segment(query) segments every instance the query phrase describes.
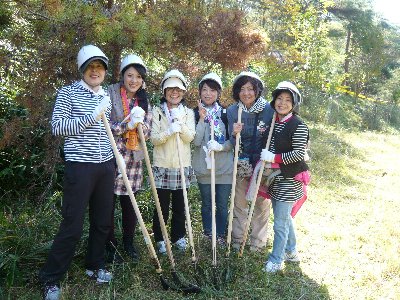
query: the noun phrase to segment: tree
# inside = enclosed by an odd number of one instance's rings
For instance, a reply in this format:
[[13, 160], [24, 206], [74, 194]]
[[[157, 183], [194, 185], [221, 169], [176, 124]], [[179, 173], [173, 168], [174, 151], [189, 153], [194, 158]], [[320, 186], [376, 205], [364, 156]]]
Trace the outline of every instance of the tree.
[[[121, 55], [133, 51], [142, 56], [151, 67], [152, 72], [147, 83], [151, 91], [158, 91], [158, 84], [163, 72], [168, 68], [178, 67], [190, 78], [196, 78], [212, 65], [225, 70], [243, 68], [253, 56], [264, 44], [263, 36], [246, 22], [244, 13], [235, 8], [220, 9], [216, 1], [213, 9], [206, 6], [206, 2], [186, 1], [148, 1], [130, 0], [124, 1], [30, 0], [28, 1], [7, 1], [0, 12], [0, 20], [3, 24], [1, 50], [1, 57], [5, 64], [0, 67], [2, 89], [14, 91], [7, 98], [12, 105], [25, 113], [21, 117], [21, 113], [1, 116], [4, 121], [1, 129], [0, 146], [10, 156], [8, 160], [23, 158], [18, 165], [23, 167], [26, 177], [32, 178], [32, 186], [43, 188], [43, 184], [50, 181], [55, 171], [56, 162], [60, 160], [57, 151], [60, 145], [60, 139], [54, 139], [50, 134], [49, 125], [55, 94], [58, 88], [79, 78], [76, 62], [76, 53], [83, 44], [97, 44], [108, 56], [110, 61], [109, 70], [112, 75], [110, 81], [118, 80]], [[6, 18], [2, 22], [1, 15], [6, 16], [13, 12], [12, 18]], [[8, 180], [10, 173], [4, 173], [0, 178]], [[13, 189], [18, 189], [13, 185], [9, 186]]]

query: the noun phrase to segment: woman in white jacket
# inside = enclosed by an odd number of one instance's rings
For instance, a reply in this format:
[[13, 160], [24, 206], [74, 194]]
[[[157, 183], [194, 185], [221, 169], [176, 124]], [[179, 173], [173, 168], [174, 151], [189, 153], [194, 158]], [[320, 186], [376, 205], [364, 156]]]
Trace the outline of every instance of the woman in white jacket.
[[[171, 242], [175, 244], [179, 250], [185, 251], [187, 245], [185, 237], [186, 232], [185, 223], [185, 211], [184, 198], [181, 181], [179, 158], [177, 153], [176, 134], [179, 134], [182, 153], [181, 153], [185, 176], [186, 183], [186, 187], [189, 187], [191, 178], [193, 174], [191, 163], [190, 143], [193, 139], [195, 134], [195, 127], [193, 110], [185, 106], [183, 97], [187, 87], [186, 80], [182, 73], [177, 70], [171, 70], [165, 74], [161, 84], [163, 95], [159, 106], [153, 108], [153, 121], [151, 135], [150, 139], [154, 146], [153, 153], [153, 171], [155, 182], [164, 220], [167, 224], [169, 217], [169, 210], [170, 202], [172, 202], [171, 237]], [[159, 253], [166, 254], [166, 248], [161, 231], [159, 219], [155, 209], [153, 219], [153, 230]]]

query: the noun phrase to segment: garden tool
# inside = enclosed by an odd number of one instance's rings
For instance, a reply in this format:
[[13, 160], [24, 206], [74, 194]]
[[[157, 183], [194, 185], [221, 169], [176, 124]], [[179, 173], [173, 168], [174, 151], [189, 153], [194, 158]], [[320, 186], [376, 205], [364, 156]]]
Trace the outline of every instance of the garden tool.
[[[253, 198], [251, 202], [250, 208], [246, 222], [241, 246], [238, 255], [240, 257], [242, 257], [243, 252], [247, 239], [253, 213], [258, 193], [258, 192], [263, 175], [265, 165], [265, 161], [261, 161], [261, 166], [258, 175], [253, 173], [253, 177], [257, 175], [257, 180], [254, 193]], [[265, 149], [269, 150], [268, 149], [271, 141], [272, 135], [274, 129], [276, 117], [276, 113], [274, 113], [271, 124]]]
[[168, 235], [159, 200], [151, 165], [146, 143], [143, 131], [143, 127], [140, 122], [138, 126], [138, 131], [142, 148], [144, 152], [145, 161], [146, 165], [148, 171], [149, 179], [154, 199], [157, 212], [164, 241], [165, 241], [166, 245], [167, 254], [171, 263], [171, 273], [173, 278], [179, 289], [186, 293], [195, 293], [200, 291], [200, 288], [198, 286], [191, 284], [184, 284], [180, 279], [177, 273], [176, 268], [175, 260], [174, 259], [170, 241]]

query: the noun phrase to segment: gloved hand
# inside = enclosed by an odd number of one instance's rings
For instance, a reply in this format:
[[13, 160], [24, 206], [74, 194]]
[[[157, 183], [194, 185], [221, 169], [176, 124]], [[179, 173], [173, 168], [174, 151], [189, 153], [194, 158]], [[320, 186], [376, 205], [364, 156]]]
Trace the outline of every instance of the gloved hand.
[[173, 122], [173, 124], [172, 122], [167, 130], [167, 132], [169, 136], [175, 133], [180, 133], [182, 129], [181, 127], [181, 123], [179, 122]]
[[182, 122], [184, 115], [184, 111], [182, 109], [176, 108], [174, 108], [170, 110], [170, 114], [172, 119], [177, 121]]
[[92, 113], [92, 115], [95, 119], [96, 121], [100, 121], [101, 119], [102, 114], [107, 110], [107, 108], [111, 106], [110, 98], [107, 96], [102, 99], [102, 100], [96, 107]]
[[304, 161], [306, 162], [310, 160], [310, 157], [307, 150], [306, 149], [304, 156]]
[[139, 118], [133, 117], [135, 118], [130, 118], [132, 119], [128, 122], [127, 126], [129, 130], [132, 130], [136, 128], [140, 122], [141, 123], [143, 124], [143, 117], [137, 117]]
[[275, 154], [265, 149], [264, 148], [261, 152], [260, 159], [266, 162], [274, 163]]
[[137, 106], [133, 107], [130, 113], [130, 117], [133, 118], [144, 118], [145, 114], [145, 112], [141, 107]]
[[214, 140], [210, 140], [209, 142], [208, 140], [207, 147], [209, 151], [216, 151], [218, 152], [223, 150], [223, 145], [219, 144], [218, 142]]
[[133, 108], [132, 109], [130, 113], [130, 120], [127, 125], [128, 129], [131, 130], [136, 128], [139, 123], [142, 123], [143, 125], [144, 120], [145, 112], [141, 107], [137, 106]]

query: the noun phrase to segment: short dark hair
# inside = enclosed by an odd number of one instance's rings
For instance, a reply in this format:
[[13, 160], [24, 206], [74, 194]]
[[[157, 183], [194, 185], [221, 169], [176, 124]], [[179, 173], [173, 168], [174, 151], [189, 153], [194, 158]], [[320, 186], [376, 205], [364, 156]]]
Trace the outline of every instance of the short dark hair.
[[284, 92], [286, 92], [290, 94], [290, 96], [292, 103], [293, 108], [292, 111], [295, 114], [299, 114], [299, 106], [297, 105], [295, 105], [294, 100], [293, 92], [288, 89], [280, 89], [282, 90], [277, 90], [273, 92], [273, 99], [270, 103], [271, 107], [275, 110], [275, 103], [278, 96]]
[[233, 86], [232, 90], [232, 94], [233, 98], [236, 102], [239, 102], [240, 100], [239, 94], [241, 90], [242, 86], [249, 82], [252, 84], [254, 90], [256, 95], [256, 99], [258, 99], [261, 95], [263, 91], [263, 87], [262, 83], [258, 80], [252, 77], [248, 76], [243, 76], [238, 79]]
[[216, 81], [209, 79], [207, 79], [203, 81], [199, 84], [199, 91], [203, 88], [204, 84], [207, 84], [210, 88], [218, 91], [221, 92], [221, 89], [219, 85]]
[[219, 85], [216, 81], [209, 79], [202, 81], [199, 85], [199, 96], [201, 93], [201, 91], [205, 83], [206, 84], [212, 89], [215, 90], [217, 90], [218, 94], [217, 98], [217, 102], [220, 99], [222, 90], [221, 89]]

